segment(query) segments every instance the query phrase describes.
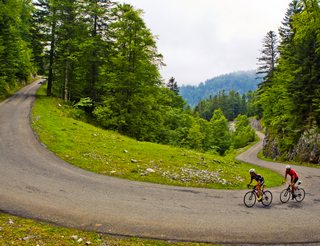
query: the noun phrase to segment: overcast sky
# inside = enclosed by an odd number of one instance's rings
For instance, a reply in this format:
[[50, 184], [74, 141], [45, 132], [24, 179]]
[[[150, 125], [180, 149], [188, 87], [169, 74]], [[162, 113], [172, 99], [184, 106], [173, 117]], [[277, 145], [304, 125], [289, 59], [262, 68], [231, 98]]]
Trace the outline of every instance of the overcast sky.
[[263, 39], [267, 32], [271, 30], [277, 32], [286, 11], [291, 0], [122, 0], [131, 4], [137, 9], [141, 9], [145, 12], [143, 18], [150, 31], [158, 37], [157, 42], [158, 51], [164, 56], [164, 63], [168, 66], [161, 68], [161, 73], [166, 82], [173, 76], [181, 87], [183, 83], [196, 85], [216, 76], [235, 71], [256, 69], [257, 56], [259, 58]]

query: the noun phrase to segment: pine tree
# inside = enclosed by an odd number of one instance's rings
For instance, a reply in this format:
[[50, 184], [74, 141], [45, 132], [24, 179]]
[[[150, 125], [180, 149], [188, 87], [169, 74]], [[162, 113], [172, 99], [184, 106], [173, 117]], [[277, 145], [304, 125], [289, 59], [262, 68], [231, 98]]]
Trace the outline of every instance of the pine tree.
[[294, 72], [294, 78], [289, 87], [288, 88], [295, 106], [294, 111], [298, 116], [297, 125], [301, 125], [306, 124], [311, 125], [313, 120], [316, 119], [320, 123], [320, 116], [315, 111], [313, 102], [320, 90], [320, 73], [319, 69], [320, 65], [320, 40], [319, 36], [320, 24], [320, 10], [318, 0], [303, 0], [304, 7], [303, 11], [294, 18], [293, 27], [295, 29], [294, 44], [294, 51], [293, 58], [289, 61]]
[[84, 94], [91, 97], [95, 101], [99, 100], [100, 95], [99, 90], [100, 79], [99, 74], [104, 63], [109, 59], [110, 53], [110, 47], [109, 26], [112, 21], [111, 13], [112, 9], [115, 5], [114, 1], [106, 0], [89, 0], [82, 7], [82, 18], [89, 32], [88, 37], [81, 46], [82, 52], [81, 62], [78, 64], [81, 68], [78, 76], [83, 80], [88, 81], [84, 89]]
[[178, 95], [179, 93], [179, 88], [177, 84], [177, 82], [176, 82], [174, 77], [171, 77], [166, 85], [168, 88], [176, 94]]
[[149, 133], [157, 131], [156, 122], [161, 125], [161, 103], [158, 103], [161, 81], [160, 74], [158, 68], [163, 57], [157, 51], [156, 44], [153, 36], [145, 24], [141, 17], [142, 11], [134, 9], [131, 5], [125, 4], [121, 4], [112, 10], [114, 20], [109, 26], [111, 42], [111, 59], [102, 68], [103, 81], [101, 81], [102, 104], [95, 109], [94, 113], [100, 122], [106, 127], [114, 129], [134, 137], [142, 139]]
[[270, 86], [270, 79], [272, 76], [275, 69], [278, 56], [278, 41], [277, 36], [273, 31], [269, 31], [266, 35], [263, 40], [263, 47], [261, 51], [261, 55], [258, 59], [257, 75], [263, 74], [263, 80], [259, 85], [259, 91], [262, 92], [266, 87]]
[[[34, 29], [35, 29], [33, 51], [37, 60], [40, 71], [48, 75], [47, 92], [47, 96], [52, 96], [53, 74], [53, 69], [55, 57], [54, 58], [55, 52], [56, 33], [57, 17], [57, 9], [55, 0], [38, 0], [34, 1], [35, 11], [33, 17], [34, 25]], [[43, 67], [42, 68], [43, 64], [47, 64], [47, 71], [42, 71]], [[44, 57], [47, 58], [47, 61], [42, 61], [42, 56], [46, 56]], [[44, 50], [46, 46], [50, 47], [48, 51]], [[41, 50], [42, 52], [40, 56]], [[45, 53], [48, 52], [48, 54]]]
[[82, 65], [85, 60], [88, 41], [90, 38], [88, 27], [83, 18], [83, 9], [82, 2], [71, 0], [55, 0], [55, 16], [56, 24], [55, 28], [54, 59], [53, 72], [55, 83], [53, 87], [56, 93], [66, 101], [73, 100], [71, 101], [78, 100], [83, 97], [86, 97], [84, 90], [88, 82], [83, 75], [89, 68]]
[[[316, 0], [305, 0], [301, 1], [293, 1], [289, 7], [280, 33], [281, 37], [280, 50], [280, 56], [277, 67], [272, 76], [269, 80], [270, 84], [260, 95], [260, 100], [264, 110], [263, 115], [268, 134], [264, 152], [270, 156], [281, 155], [286, 157], [291, 156], [291, 158], [296, 155], [293, 151], [301, 136], [306, 130], [319, 125], [320, 119], [319, 109], [320, 74], [319, 70], [320, 64], [320, 40], [319, 36], [320, 24], [320, 17], [319, 2]], [[269, 150], [276, 150], [276, 154]]]
[[282, 22], [282, 26], [279, 29], [279, 33], [281, 40], [280, 39], [279, 51], [282, 57], [286, 56], [289, 57], [292, 55], [292, 43], [294, 38], [295, 32], [295, 31], [292, 25], [294, 16], [301, 12], [302, 10], [301, 1], [299, 0], [293, 0], [289, 5], [289, 7], [286, 12], [285, 16]]

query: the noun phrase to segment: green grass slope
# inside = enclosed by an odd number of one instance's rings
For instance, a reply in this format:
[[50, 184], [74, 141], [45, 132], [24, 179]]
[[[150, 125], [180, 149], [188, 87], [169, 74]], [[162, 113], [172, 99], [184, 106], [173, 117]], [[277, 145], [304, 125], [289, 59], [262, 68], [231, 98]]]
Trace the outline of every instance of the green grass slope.
[[[220, 189], [238, 189], [245, 188], [249, 180], [248, 170], [254, 166], [234, 160], [234, 155], [223, 157], [206, 153], [202, 153], [191, 150], [146, 142], [140, 142], [122, 135], [116, 132], [105, 130], [79, 120], [74, 117], [77, 113], [73, 108], [65, 104], [61, 100], [44, 96], [46, 88], [42, 87], [39, 91], [37, 99], [33, 108], [32, 119], [32, 125], [41, 140], [48, 148], [61, 158], [74, 165], [92, 172], [126, 179], [181, 186], [202, 187]], [[255, 167], [257, 171], [265, 177], [267, 186], [275, 186], [281, 184], [281, 176], [266, 169]]]
[[45, 245], [52, 246], [67, 246], [76, 245], [101, 246], [105, 245], [114, 246], [118, 245], [125, 246], [158, 246], [175, 245], [179, 246], [186, 245], [193, 246], [208, 245], [210, 244], [186, 243], [175, 243], [163, 241], [152, 240], [133, 238], [115, 237], [93, 232], [87, 232], [79, 230], [59, 227], [46, 223], [23, 218], [19, 218], [11, 215], [0, 213], [0, 245], [6, 246], [9, 245], [23, 245], [28, 246], [32, 245], [36, 246], [37, 245], [41, 246]]

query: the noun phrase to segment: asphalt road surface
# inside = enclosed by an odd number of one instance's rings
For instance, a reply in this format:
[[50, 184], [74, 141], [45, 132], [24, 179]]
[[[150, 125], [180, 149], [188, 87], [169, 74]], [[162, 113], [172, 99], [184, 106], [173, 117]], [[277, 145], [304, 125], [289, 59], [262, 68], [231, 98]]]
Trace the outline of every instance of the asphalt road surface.
[[[16, 215], [30, 218], [34, 218], [65, 226], [97, 231], [112, 234], [171, 240], [239, 244], [261, 243], [266, 244], [295, 243], [304, 244], [311, 243], [315, 244], [320, 243], [320, 169], [294, 166], [300, 176], [307, 194], [304, 201], [300, 203], [291, 200], [286, 204], [280, 204], [279, 193], [285, 187], [271, 188], [274, 199], [271, 207], [265, 208], [259, 203], [252, 208], [246, 208], [243, 203], [244, 190], [240, 191], [233, 191], [178, 187], [130, 181], [94, 174], [69, 165], [47, 150], [37, 139], [30, 126], [30, 112], [35, 96], [35, 92], [40, 85], [38, 80], [0, 104], [0, 210]], [[284, 165], [259, 160], [256, 156], [261, 146], [260, 142], [252, 148], [238, 157], [238, 159], [269, 168], [284, 173]]]

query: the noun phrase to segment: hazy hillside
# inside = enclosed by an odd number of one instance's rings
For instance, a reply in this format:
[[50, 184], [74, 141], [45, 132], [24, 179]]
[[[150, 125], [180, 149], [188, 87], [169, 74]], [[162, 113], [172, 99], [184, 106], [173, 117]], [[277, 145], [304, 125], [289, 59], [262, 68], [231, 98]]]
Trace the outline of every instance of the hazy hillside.
[[211, 95], [214, 95], [223, 90], [228, 93], [231, 89], [242, 94], [243, 94], [251, 90], [256, 90], [257, 86], [260, 82], [260, 80], [256, 78], [255, 70], [250, 70], [252, 71], [247, 71], [235, 72], [219, 76], [208, 80], [203, 83], [201, 83], [197, 86], [180, 86], [180, 94], [187, 102], [187, 103], [193, 107], [198, 104], [200, 100], [207, 98]]

